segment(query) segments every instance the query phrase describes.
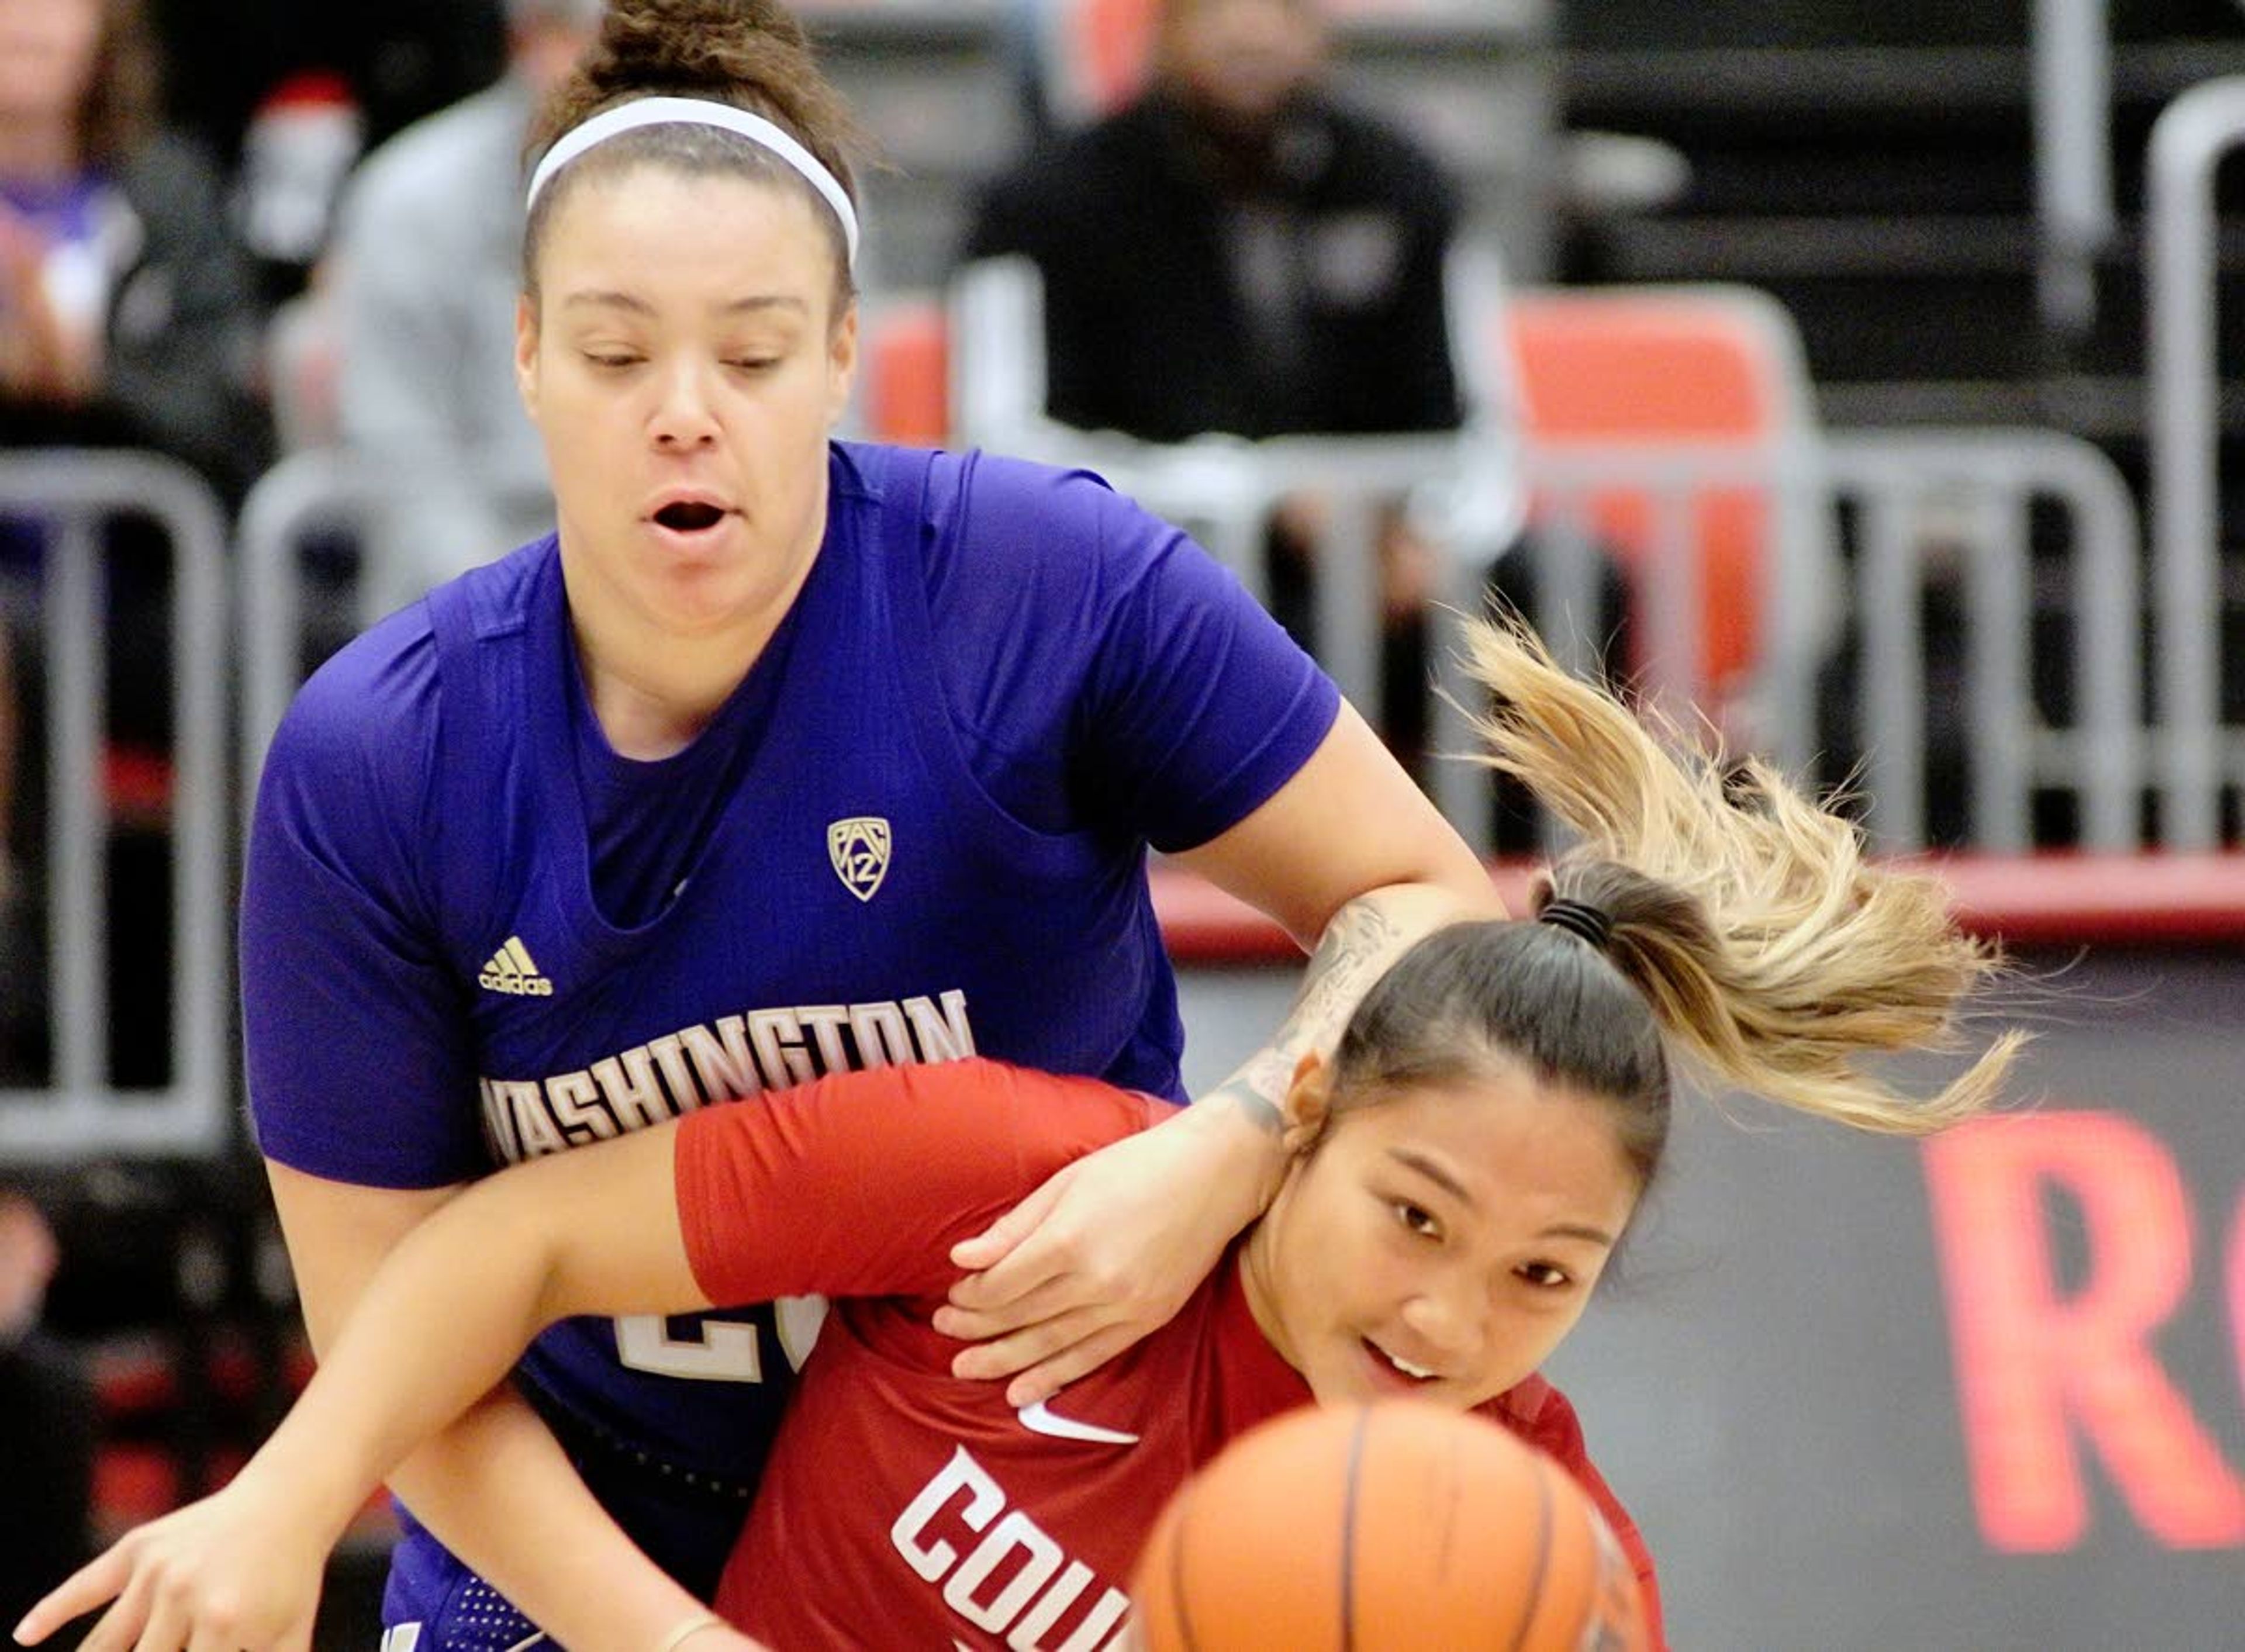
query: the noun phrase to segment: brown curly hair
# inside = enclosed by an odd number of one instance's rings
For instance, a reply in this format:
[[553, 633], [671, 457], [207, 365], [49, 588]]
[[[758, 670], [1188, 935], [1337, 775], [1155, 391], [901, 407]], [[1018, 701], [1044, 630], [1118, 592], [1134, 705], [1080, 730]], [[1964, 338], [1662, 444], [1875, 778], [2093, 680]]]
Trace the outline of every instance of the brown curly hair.
[[[788, 10], [766, 0], [611, 0], [596, 43], [538, 112], [529, 136], [529, 155], [539, 154], [566, 133], [609, 107], [648, 97], [682, 97], [726, 104], [763, 116], [797, 139], [856, 200], [854, 161], [871, 154], [870, 140], [842, 98], [819, 71], [803, 26]], [[655, 160], [689, 173], [723, 172], [756, 177], [803, 190], [831, 231], [837, 266], [837, 315], [855, 291], [844, 233], [815, 191], [786, 164], [745, 139], [713, 128], [663, 125], [626, 133], [575, 162], [541, 194], [532, 211], [525, 238], [524, 286], [534, 297], [536, 258], [546, 226], [569, 182], [590, 172]]]

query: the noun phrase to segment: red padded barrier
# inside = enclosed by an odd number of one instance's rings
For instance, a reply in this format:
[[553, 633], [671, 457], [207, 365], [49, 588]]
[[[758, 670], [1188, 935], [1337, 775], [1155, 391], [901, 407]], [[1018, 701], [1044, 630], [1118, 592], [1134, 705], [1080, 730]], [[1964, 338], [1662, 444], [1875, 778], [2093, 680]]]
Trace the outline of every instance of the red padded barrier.
[[[1953, 856], [1927, 862], [1950, 883], [1960, 917], [1969, 927], [2016, 945], [2245, 945], [2245, 854], [2196, 856], [2079, 856], [2048, 854], [2019, 857]], [[1301, 956], [1282, 931], [1247, 906], [1178, 867], [1160, 864], [1151, 876], [1155, 902], [1170, 951], [1180, 965], [1285, 964]], [[1490, 870], [1498, 891], [1513, 911], [1524, 911], [1534, 869], [1528, 862], [1497, 863]]]

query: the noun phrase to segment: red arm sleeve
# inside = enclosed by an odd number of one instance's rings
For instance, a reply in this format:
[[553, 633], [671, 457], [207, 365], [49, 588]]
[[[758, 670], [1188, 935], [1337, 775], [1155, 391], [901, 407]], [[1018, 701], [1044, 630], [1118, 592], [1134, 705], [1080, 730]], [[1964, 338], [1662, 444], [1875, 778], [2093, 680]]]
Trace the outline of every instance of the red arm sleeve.
[[1085, 1078], [1059, 1077], [977, 1059], [837, 1074], [763, 1099], [725, 1104], [688, 1115], [677, 1134], [673, 1171], [682, 1235], [695, 1277], [715, 1303], [732, 1305], [809, 1293], [843, 1297], [940, 1295], [960, 1274], [947, 1256], [956, 1240], [977, 1233], [1066, 1162], [1149, 1126], [1170, 1110], [1167, 1104]]
[[1478, 1409], [1555, 1459], [1592, 1499], [1628, 1558], [1640, 1584], [1649, 1645], [1653, 1652], [1665, 1652], [1666, 1645], [1659, 1593], [1653, 1559], [1634, 1520], [1590, 1459], [1579, 1418], [1564, 1394], [1540, 1377], [1535, 1377]]

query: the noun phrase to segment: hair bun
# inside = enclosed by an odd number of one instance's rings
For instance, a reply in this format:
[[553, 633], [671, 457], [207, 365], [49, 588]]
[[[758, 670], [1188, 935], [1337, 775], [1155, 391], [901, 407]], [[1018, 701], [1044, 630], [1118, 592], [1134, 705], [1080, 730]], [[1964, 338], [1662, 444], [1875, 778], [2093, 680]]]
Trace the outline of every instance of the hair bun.
[[808, 41], [800, 22], [784, 8], [755, 0], [610, 0], [592, 71], [604, 89], [614, 92], [644, 90], [729, 91], [739, 79], [742, 51], [776, 47], [791, 54], [808, 52]]
[[611, 0], [598, 37], [566, 83], [546, 100], [530, 132], [529, 153], [539, 154], [573, 127], [614, 104], [648, 96], [682, 97], [728, 104], [772, 120], [800, 142], [853, 194], [855, 160], [873, 148], [844, 99], [820, 72], [802, 24], [790, 10], [768, 0]]

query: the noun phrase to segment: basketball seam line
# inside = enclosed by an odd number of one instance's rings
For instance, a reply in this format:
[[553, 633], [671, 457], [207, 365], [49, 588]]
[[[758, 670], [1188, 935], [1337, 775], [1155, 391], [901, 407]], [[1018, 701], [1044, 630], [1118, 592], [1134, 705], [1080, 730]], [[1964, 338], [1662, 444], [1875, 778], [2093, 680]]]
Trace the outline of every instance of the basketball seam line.
[[1537, 1551], [1527, 1597], [1529, 1609], [1522, 1619], [1512, 1644], [1512, 1652], [1521, 1652], [1541, 1605], [1550, 1561], [1554, 1519], [1550, 1485], [1543, 1465], [1538, 1463], [1534, 1478], [1537, 1499]]
[[1197, 1652], [1197, 1642], [1191, 1622], [1191, 1598], [1186, 1594], [1184, 1571], [1187, 1546], [1184, 1540], [1186, 1524], [1194, 1512], [1193, 1489], [1190, 1481], [1183, 1492], [1170, 1553], [1172, 1578], [1171, 1591], [1177, 1622], [1185, 1643], [1185, 1652]]
[[1361, 1409], [1351, 1433], [1343, 1511], [1341, 1565], [1341, 1652], [1353, 1652], [1353, 1555], [1360, 1466], [1371, 1415], [1369, 1407]]

